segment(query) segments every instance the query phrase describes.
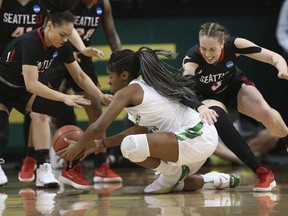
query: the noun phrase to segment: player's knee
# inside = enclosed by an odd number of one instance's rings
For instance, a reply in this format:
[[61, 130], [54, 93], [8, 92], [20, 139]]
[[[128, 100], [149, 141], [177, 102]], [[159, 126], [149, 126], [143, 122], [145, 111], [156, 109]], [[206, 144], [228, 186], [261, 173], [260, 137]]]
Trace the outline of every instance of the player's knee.
[[150, 156], [149, 148], [147, 139], [145, 134], [141, 134], [139, 135], [130, 135], [124, 138], [121, 144], [121, 151], [124, 157], [135, 163], [144, 161], [149, 156]]

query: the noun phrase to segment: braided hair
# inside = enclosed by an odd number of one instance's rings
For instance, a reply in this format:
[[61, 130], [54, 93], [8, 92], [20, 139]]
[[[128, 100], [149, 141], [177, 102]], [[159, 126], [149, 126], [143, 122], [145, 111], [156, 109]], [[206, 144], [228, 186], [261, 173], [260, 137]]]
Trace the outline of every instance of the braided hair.
[[151, 86], [159, 93], [164, 96], [169, 98], [180, 102], [184, 98], [188, 98], [188, 95], [195, 93], [191, 90], [191, 86], [193, 87], [195, 83], [193, 79], [189, 79], [186, 77], [182, 77], [182, 73], [178, 70], [169, 65], [160, 59], [158, 56], [163, 56], [170, 59], [176, 57], [175, 53], [171, 51], [161, 49], [153, 50], [148, 47], [141, 47], [137, 52], [127, 49], [122, 50], [112, 53], [108, 61], [108, 69], [119, 74], [124, 71], [128, 72], [131, 80], [135, 79], [142, 75], [143, 79], [147, 84]]
[[217, 38], [221, 44], [223, 44], [229, 36], [229, 34], [225, 28], [219, 24], [217, 23], [211, 22], [207, 22], [200, 26], [199, 35], [199, 37], [204, 36], [204, 35], [208, 37]]

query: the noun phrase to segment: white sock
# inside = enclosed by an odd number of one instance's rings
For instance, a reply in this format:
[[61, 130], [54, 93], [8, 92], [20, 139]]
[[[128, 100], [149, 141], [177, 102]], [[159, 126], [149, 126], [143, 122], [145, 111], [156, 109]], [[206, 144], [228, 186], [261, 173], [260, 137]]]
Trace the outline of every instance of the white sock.
[[164, 175], [168, 176], [172, 176], [176, 173], [177, 173], [178, 170], [177, 169], [176, 170], [177, 166], [169, 162], [163, 161], [161, 159], [159, 166], [154, 169], [155, 170], [163, 174]]

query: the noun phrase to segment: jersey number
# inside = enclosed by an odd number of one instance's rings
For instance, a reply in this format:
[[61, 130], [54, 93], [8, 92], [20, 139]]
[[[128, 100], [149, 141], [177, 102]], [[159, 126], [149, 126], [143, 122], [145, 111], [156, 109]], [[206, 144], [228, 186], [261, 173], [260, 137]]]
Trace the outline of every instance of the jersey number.
[[88, 40], [90, 40], [92, 36], [95, 31], [95, 30], [94, 28], [90, 28], [90, 29], [86, 31], [86, 32], [85, 34], [85, 29], [83, 28], [78, 28], [76, 29], [78, 33], [81, 37], [83, 41]]
[[11, 36], [13, 37], [17, 37], [22, 35], [27, 32], [32, 31], [33, 28], [31, 27], [17, 27], [15, 31], [13, 32]]

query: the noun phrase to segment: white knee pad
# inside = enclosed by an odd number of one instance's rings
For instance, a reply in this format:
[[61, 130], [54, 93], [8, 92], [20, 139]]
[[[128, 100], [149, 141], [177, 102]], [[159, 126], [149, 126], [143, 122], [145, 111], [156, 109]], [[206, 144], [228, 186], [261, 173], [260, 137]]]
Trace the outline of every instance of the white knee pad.
[[121, 151], [124, 157], [128, 159], [133, 162], [141, 162], [145, 160], [146, 160], [146, 158], [150, 156], [150, 153], [147, 139], [146, 134], [141, 134], [137, 135], [130, 135], [124, 138], [121, 144]]

